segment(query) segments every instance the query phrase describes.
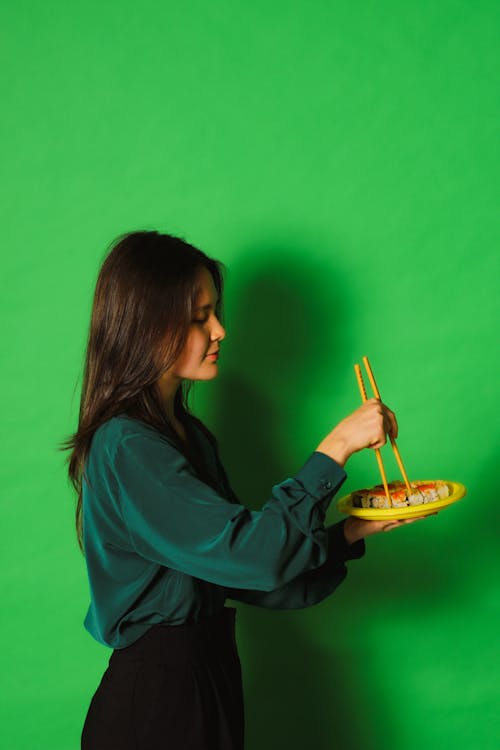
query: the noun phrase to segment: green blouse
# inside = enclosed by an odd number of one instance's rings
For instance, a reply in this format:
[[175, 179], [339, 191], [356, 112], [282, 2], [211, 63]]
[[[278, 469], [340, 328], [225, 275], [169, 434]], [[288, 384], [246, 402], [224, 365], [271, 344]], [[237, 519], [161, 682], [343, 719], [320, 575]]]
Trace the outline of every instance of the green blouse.
[[323, 525], [329, 504], [347, 476], [343, 468], [323, 452], [313, 452], [295, 476], [273, 486], [271, 496], [258, 512], [241, 505], [231, 488], [216, 447], [192, 421], [189, 428], [216, 480], [217, 491], [199, 479], [191, 463], [168, 438], [142, 421], [122, 414], [107, 421], [94, 433], [82, 483], [83, 507], [83, 540], [90, 592], [90, 604], [83, 625], [98, 642], [113, 648], [127, 647], [159, 621], [174, 625], [195, 621], [222, 609], [227, 598], [269, 608], [292, 609], [308, 607], [318, 603], [334, 591], [347, 575], [346, 560], [362, 557], [366, 553], [363, 539], [349, 547], [343, 533], [344, 520], [327, 528]]

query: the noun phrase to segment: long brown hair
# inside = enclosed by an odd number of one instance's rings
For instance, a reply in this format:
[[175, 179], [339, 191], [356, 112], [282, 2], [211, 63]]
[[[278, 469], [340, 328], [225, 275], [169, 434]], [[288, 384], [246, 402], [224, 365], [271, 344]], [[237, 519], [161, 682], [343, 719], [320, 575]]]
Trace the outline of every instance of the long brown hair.
[[[210, 258], [202, 251], [178, 237], [155, 231], [137, 231], [121, 235], [112, 242], [98, 274], [93, 303], [85, 357], [78, 426], [75, 433], [58, 445], [58, 451], [72, 450], [67, 459], [69, 477], [78, 497], [75, 518], [78, 544], [84, 555], [82, 520], [82, 473], [87, 478], [84, 467], [94, 433], [104, 422], [119, 414], [142, 420], [169, 437], [192, 462], [203, 481], [214, 483], [199, 453], [184, 447], [166, 415], [157, 383], [162, 374], [173, 365], [183, 350], [192, 321], [197, 285], [197, 275], [202, 265], [210, 271], [219, 297], [218, 316], [222, 323], [222, 302], [225, 266], [222, 262]], [[190, 411], [187, 401], [192, 382], [183, 380], [174, 397], [174, 416], [185, 424], [188, 419], [194, 420], [211, 441], [216, 444], [214, 436]]]

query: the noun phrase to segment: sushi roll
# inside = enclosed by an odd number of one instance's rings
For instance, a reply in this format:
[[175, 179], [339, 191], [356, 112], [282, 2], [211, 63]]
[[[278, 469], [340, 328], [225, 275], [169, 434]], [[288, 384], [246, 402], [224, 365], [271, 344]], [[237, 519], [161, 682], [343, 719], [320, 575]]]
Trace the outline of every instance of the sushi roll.
[[370, 489], [361, 489], [356, 492], [352, 494], [352, 499], [351, 497], [353, 507], [366, 508], [372, 507], [370, 503]]
[[414, 506], [422, 504], [425, 502], [425, 498], [424, 494], [420, 490], [420, 486], [414, 483], [409, 483], [412, 489], [412, 493], [407, 493], [408, 497], [408, 506]]
[[[383, 485], [378, 485], [370, 489], [362, 489], [352, 494], [352, 503], [354, 507], [369, 508], [387, 508], [391, 507], [391, 503], [386, 495]], [[403, 507], [407, 506], [405, 486], [402, 482], [394, 482], [387, 485], [392, 499], [392, 507]]]
[[387, 484], [392, 501], [391, 505], [382, 484], [377, 485], [370, 489], [361, 489], [351, 495], [352, 507], [367, 508], [387, 508], [391, 507], [398, 508], [434, 502], [449, 495], [449, 489], [446, 482], [439, 480], [432, 482], [411, 483], [411, 492], [409, 493], [404, 482], [399, 479]]
[[435, 483], [437, 492], [439, 499], [443, 499], [447, 497], [449, 497], [450, 493], [448, 485], [445, 481], [439, 480], [438, 479]]
[[423, 493], [425, 499], [424, 502], [434, 502], [438, 500], [449, 496], [449, 489], [447, 483], [441, 480], [437, 480], [433, 482], [423, 483], [418, 485], [419, 490]]
[[424, 496], [424, 503], [433, 502], [438, 499], [438, 494], [436, 489], [435, 482], [424, 483], [418, 484], [418, 489], [420, 493]]

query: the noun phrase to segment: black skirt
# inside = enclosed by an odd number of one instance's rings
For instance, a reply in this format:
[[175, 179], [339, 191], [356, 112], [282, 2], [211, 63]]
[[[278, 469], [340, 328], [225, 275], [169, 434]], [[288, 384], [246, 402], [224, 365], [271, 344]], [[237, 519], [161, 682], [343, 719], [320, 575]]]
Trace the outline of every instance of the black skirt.
[[241, 668], [235, 637], [235, 609], [224, 607], [220, 612], [195, 624], [173, 626], [161, 624], [153, 626], [131, 646], [113, 650], [108, 666], [90, 703], [81, 736], [81, 750], [207, 750], [244, 750], [244, 712]]

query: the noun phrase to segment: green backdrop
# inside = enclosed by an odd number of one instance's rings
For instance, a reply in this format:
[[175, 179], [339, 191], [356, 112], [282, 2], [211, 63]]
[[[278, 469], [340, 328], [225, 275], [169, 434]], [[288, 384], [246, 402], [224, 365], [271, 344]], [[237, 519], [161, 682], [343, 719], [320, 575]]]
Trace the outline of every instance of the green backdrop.
[[[1, 745], [12, 750], [77, 750], [86, 710], [111, 654], [82, 628], [88, 602], [87, 574], [74, 534], [74, 497], [57, 444], [77, 426], [82, 361], [97, 270], [110, 240], [126, 230], [155, 228], [179, 234], [227, 264], [226, 329], [218, 379], [194, 386], [192, 406], [219, 438], [223, 461], [241, 501], [257, 509], [269, 498], [272, 485], [293, 474], [336, 423], [361, 403], [352, 365], [369, 356], [384, 400], [398, 415], [399, 445], [410, 478], [451, 478], [468, 486], [467, 498], [432, 518], [367, 540], [367, 557], [350, 563], [348, 577], [335, 594], [310, 610], [275, 612], [238, 604], [238, 638], [244, 675], [247, 750], [312, 747], [316, 750], [438, 749], [493, 750], [499, 743], [499, 599], [496, 393], [498, 237], [494, 180], [498, 167], [498, 28], [500, 5], [492, 0], [328, 1], [112, 2], [17, 1], [1, 8], [3, 272], [2, 297], [2, 594]], [[380, 481], [373, 450], [351, 457], [342, 493]], [[382, 452], [390, 478], [400, 478], [389, 445]], [[341, 518], [333, 501], [328, 520]]]

